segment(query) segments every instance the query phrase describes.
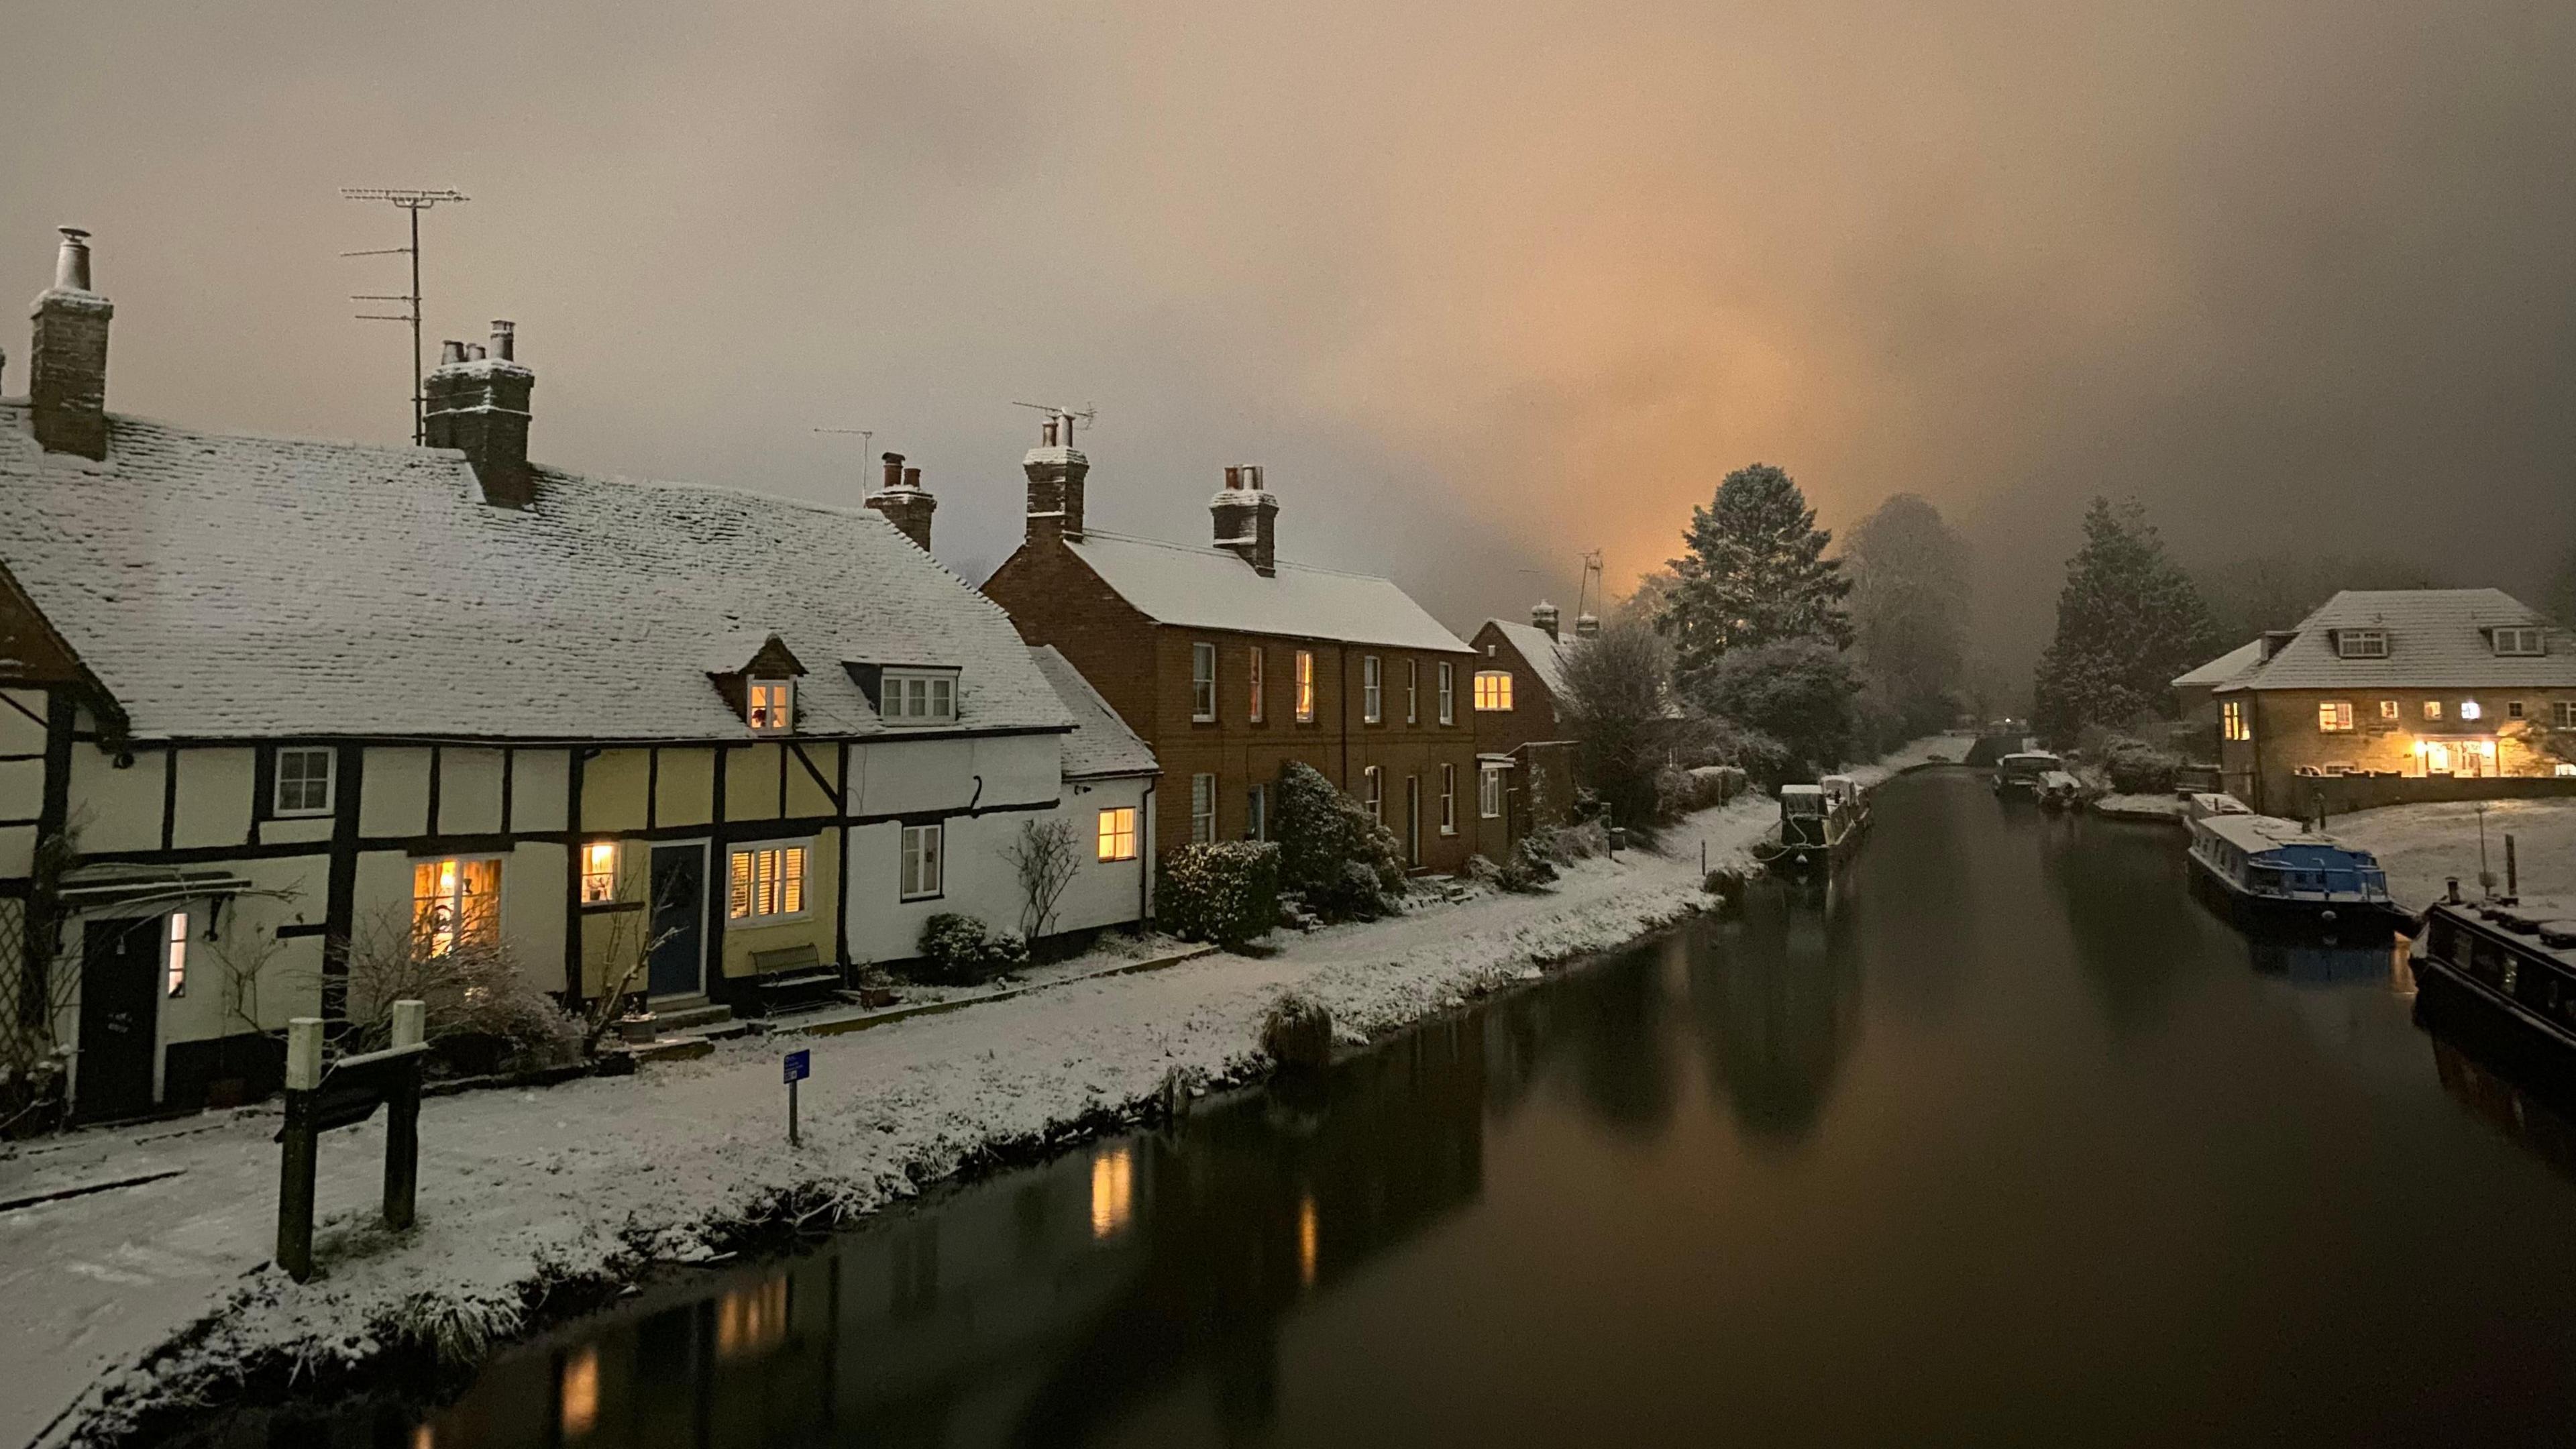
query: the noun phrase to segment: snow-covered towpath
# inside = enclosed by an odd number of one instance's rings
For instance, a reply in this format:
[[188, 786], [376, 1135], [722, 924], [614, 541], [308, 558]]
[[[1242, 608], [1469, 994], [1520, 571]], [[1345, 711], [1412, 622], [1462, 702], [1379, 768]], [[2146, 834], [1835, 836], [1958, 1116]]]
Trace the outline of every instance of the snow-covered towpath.
[[[0, 1294], [15, 1307], [0, 1361], [0, 1443], [63, 1443], [267, 1352], [363, 1359], [390, 1314], [418, 1322], [426, 1299], [506, 1333], [518, 1317], [518, 1287], [545, 1269], [593, 1272], [644, 1236], [671, 1257], [699, 1250], [693, 1231], [783, 1191], [818, 1186], [861, 1210], [895, 1201], [953, 1170], [973, 1151], [1147, 1098], [1175, 1071], [1187, 1080], [1230, 1080], [1258, 1067], [1257, 1020], [1277, 992], [1294, 986], [1324, 1001], [1343, 1030], [1382, 1033], [1556, 962], [1619, 945], [1702, 906], [1700, 848], [1713, 866], [1733, 862], [1773, 819], [1770, 801], [1757, 796], [1693, 816], [1667, 834], [1662, 850], [1574, 864], [1550, 893], [1428, 904], [1401, 918], [1285, 938], [1270, 956], [1210, 955], [1155, 972], [1098, 978], [841, 1036], [726, 1041], [704, 1060], [648, 1066], [639, 1076], [435, 1098], [424, 1104], [417, 1229], [397, 1239], [374, 1229], [383, 1119], [324, 1138], [316, 1281], [298, 1286], [269, 1266], [278, 1170], [275, 1105], [28, 1144], [0, 1164], [0, 1204], [73, 1189], [102, 1188], [0, 1212]], [[803, 1086], [803, 1148], [786, 1144], [779, 1052], [810, 1046], [813, 1075]], [[1936, 738], [1856, 773], [1866, 782], [1958, 746]], [[210, 1327], [145, 1370], [143, 1362], [203, 1321]]]

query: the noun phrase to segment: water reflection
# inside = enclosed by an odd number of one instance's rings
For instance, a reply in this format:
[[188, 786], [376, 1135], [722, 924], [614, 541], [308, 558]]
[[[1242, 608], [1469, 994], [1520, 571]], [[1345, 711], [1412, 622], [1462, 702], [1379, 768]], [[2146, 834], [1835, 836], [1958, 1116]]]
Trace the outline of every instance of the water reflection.
[[1800, 893], [1757, 891], [1749, 895], [1743, 918], [1729, 930], [1694, 935], [1690, 1011], [1713, 1094], [1726, 1103], [1747, 1138], [1777, 1146], [1792, 1146], [1815, 1128], [1838, 1068], [1853, 1045], [1860, 1019], [1862, 970], [1854, 953], [1833, 948], [1848, 935], [1858, 904], [1852, 895], [1838, 892], [1831, 901]]

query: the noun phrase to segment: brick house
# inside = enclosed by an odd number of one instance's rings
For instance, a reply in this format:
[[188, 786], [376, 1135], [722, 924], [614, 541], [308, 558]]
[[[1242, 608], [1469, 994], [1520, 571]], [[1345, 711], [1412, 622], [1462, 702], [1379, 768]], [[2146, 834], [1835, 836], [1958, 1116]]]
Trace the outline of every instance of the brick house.
[[2300, 816], [2319, 801], [2343, 809], [2415, 799], [2459, 799], [2556, 792], [2576, 787], [2552, 757], [2534, 748], [2527, 734], [2535, 724], [2576, 729], [2576, 653], [2541, 614], [2496, 589], [2342, 591], [2293, 629], [2273, 631], [2173, 681], [2217, 736], [2223, 786], [2259, 811]]
[[1026, 454], [1026, 538], [982, 586], [1030, 642], [1060, 649], [1152, 750], [1161, 765], [1147, 852], [1188, 841], [1270, 838], [1278, 774], [1289, 761], [1302, 761], [1369, 806], [1394, 831], [1415, 868], [1454, 872], [1475, 852], [1496, 856], [1510, 843], [1501, 801], [1478, 796], [1475, 728], [1469, 706], [1473, 652], [1391, 581], [1284, 561], [1276, 556], [1277, 497], [1265, 489], [1259, 467], [1230, 467], [1211, 503], [1213, 542], [1202, 546], [1136, 538], [1086, 527], [1083, 509], [1089, 462], [1051, 419], [1041, 446]]
[[[1575, 745], [1559, 720], [1559, 701], [1565, 689], [1559, 610], [1544, 600], [1533, 608], [1530, 624], [1488, 618], [1470, 640], [1477, 655], [1469, 693], [1475, 724], [1480, 793], [1500, 791], [1515, 838], [1535, 827], [1560, 823], [1570, 815], [1576, 783]], [[1598, 620], [1588, 612], [1575, 621], [1577, 639], [1598, 633]]]

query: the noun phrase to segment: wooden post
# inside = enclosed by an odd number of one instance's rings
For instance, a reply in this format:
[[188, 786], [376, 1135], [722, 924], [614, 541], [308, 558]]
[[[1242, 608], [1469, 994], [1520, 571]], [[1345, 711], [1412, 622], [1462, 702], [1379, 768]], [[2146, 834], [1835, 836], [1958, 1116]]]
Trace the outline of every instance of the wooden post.
[[419, 1000], [400, 1000], [393, 1007], [392, 1047], [415, 1050], [400, 1064], [394, 1080], [388, 1084], [385, 1095], [388, 1115], [382, 1216], [385, 1226], [394, 1230], [408, 1229], [414, 1222], [418, 1173], [418, 1121], [420, 1108], [423, 1053], [418, 1050], [425, 1041], [425, 1003]]
[[2507, 894], [2518, 898], [2518, 872], [2515, 837], [2512, 833], [2505, 833], [2504, 840]]
[[322, 1077], [323, 1022], [320, 1018], [300, 1017], [290, 1020], [285, 1077], [285, 1105], [275, 1261], [297, 1282], [307, 1281], [312, 1273], [312, 1241], [314, 1225], [318, 1132], [315, 1118], [316, 1096]]

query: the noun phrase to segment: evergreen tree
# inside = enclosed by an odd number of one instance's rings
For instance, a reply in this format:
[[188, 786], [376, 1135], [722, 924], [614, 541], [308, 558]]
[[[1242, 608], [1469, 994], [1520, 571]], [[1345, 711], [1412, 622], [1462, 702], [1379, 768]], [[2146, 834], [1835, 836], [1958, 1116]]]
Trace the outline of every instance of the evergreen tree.
[[2084, 519], [2085, 543], [2070, 561], [2059, 603], [2056, 638], [2040, 661], [2034, 683], [2035, 724], [2042, 735], [2059, 744], [2071, 743], [2088, 725], [2118, 726], [2137, 716], [2163, 709], [2170, 698], [2170, 680], [2216, 653], [2216, 635], [2206, 607], [2188, 575], [2170, 558], [2140, 504], [2133, 500], [2118, 507], [2097, 496]]
[[1852, 643], [1852, 628], [1841, 603], [1851, 586], [1834, 561], [1822, 557], [1832, 535], [1815, 527], [1815, 514], [1790, 476], [1775, 466], [1756, 464], [1726, 475], [1709, 506], [1695, 507], [1683, 557], [1672, 561], [1674, 580], [1659, 627], [1673, 640], [1677, 685], [1694, 698], [1704, 692], [1719, 660], [1731, 651], [1799, 639], [1817, 639], [1841, 650]]
[[1843, 565], [1853, 584], [1850, 609], [1856, 636], [1856, 654], [1879, 699], [1899, 716], [1905, 738], [1948, 724], [1965, 679], [1965, 645], [1970, 594], [1968, 547], [1930, 502], [1912, 493], [1895, 494], [1848, 533], [1843, 552]]

